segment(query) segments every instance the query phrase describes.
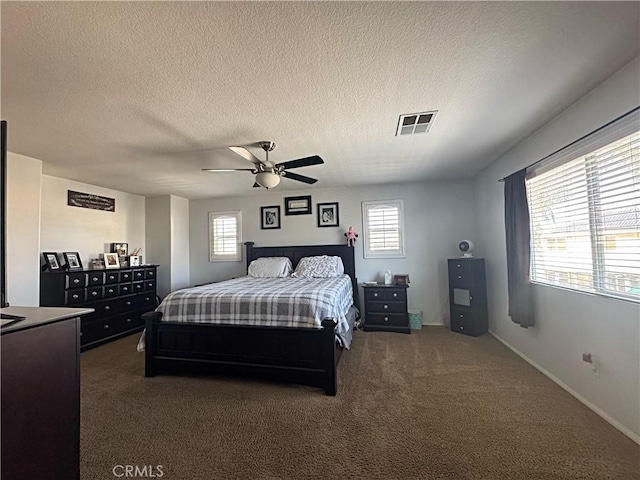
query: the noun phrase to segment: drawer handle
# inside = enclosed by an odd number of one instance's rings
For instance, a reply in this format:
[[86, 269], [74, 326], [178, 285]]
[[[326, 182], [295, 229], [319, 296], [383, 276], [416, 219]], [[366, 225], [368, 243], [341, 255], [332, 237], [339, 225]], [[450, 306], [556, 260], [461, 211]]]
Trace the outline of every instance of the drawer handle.
[[146, 296], [145, 301], [150, 301], [150, 299], [151, 298], [147, 297]]
[[105, 324], [104, 327], [105, 330], [109, 329], [109, 325], [107, 324]]
[[130, 317], [129, 319], [128, 317], [126, 320], [127, 323], [130, 323], [131, 321]]
[[98, 281], [98, 277], [92, 277], [93, 282], [94, 281]]
[[459, 274], [458, 279], [461, 279], [464, 278], [460, 275]]
[[80, 281], [80, 280], [76, 278], [75, 280], [74, 278], [74, 283], [78, 284]]
[[98, 293], [95, 291], [93, 291], [91, 292], [92, 296], [97, 296]]
[[460, 330], [464, 330], [464, 327], [460, 326], [460, 328], [459, 326]]
[[130, 300], [129, 302], [128, 300], [126, 303], [127, 306], [130, 306], [131, 304]]
[[461, 317], [459, 318], [464, 318], [464, 315], [462, 314], [458, 315]]
[[384, 309], [388, 309], [388, 305], [385, 304], [383, 307]]
[[107, 304], [104, 308], [104, 310], [108, 311], [109, 309], [110, 311], [110, 306], [108, 305]]
[[72, 299], [78, 299], [79, 298], [78, 294], [74, 294], [72, 297], [74, 298]]
[[388, 321], [389, 320], [388, 317], [384, 317], [384, 321]]
[[80, 334], [81, 338], [83, 335], [83, 334], [81, 331]]
[[114, 290], [110, 288], [109, 290], [108, 288], [108, 293], [113, 293], [114, 291]]
[[374, 293], [374, 297], [377, 297], [378, 295], [378, 293]]
[[393, 293], [393, 297], [397, 297], [397, 293]]

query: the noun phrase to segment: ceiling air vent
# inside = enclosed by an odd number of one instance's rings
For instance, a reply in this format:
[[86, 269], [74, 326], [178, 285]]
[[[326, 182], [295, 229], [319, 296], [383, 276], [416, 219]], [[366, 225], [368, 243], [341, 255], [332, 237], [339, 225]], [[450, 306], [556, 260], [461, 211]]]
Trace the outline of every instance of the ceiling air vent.
[[396, 135], [408, 135], [428, 132], [435, 118], [437, 111], [428, 111], [430, 112], [413, 113], [400, 115], [397, 128]]

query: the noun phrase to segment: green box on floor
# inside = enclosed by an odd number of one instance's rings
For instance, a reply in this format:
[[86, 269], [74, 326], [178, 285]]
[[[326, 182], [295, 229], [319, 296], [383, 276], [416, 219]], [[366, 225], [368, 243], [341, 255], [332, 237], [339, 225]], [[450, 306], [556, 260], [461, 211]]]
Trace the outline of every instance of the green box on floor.
[[408, 310], [410, 327], [412, 329], [421, 329], [422, 327], [422, 312], [419, 310]]

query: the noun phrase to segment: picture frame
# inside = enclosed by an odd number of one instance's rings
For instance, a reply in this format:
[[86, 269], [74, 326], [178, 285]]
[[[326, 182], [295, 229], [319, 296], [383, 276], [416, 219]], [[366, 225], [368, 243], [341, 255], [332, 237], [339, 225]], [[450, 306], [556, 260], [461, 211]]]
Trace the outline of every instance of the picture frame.
[[332, 202], [330, 203], [317, 203], [317, 227], [339, 227], [339, 206], [338, 202]]
[[80, 256], [78, 252], [63, 252], [63, 256], [65, 261], [65, 268], [68, 270], [82, 270], [83, 268], [82, 262]]
[[284, 197], [285, 215], [304, 215], [312, 213], [311, 204], [311, 196], [310, 195], [306, 196]]
[[133, 267], [136, 266], [140, 266], [141, 257], [136, 255], [133, 255], [129, 256], [129, 266]]
[[110, 269], [119, 268], [120, 266], [118, 253], [116, 252], [106, 252], [102, 255], [104, 256], [104, 261], [105, 267], [106, 269]]
[[274, 206], [267, 206], [261, 207], [261, 229], [281, 229], [280, 212], [280, 205]]
[[128, 243], [120, 242], [116, 242], [118, 243], [111, 243], [111, 253], [117, 253], [119, 257], [120, 256], [125, 257], [128, 255]]
[[43, 269], [53, 271], [60, 270], [62, 267], [58, 259], [57, 252], [43, 252], [43, 255], [45, 263]]

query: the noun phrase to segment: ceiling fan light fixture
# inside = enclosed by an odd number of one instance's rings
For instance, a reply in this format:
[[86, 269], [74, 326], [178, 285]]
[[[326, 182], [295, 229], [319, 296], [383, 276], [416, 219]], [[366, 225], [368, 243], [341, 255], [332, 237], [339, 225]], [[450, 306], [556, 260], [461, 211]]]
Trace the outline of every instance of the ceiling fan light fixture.
[[280, 175], [272, 172], [259, 172], [256, 176], [255, 181], [261, 186], [268, 189], [276, 187], [280, 183], [281, 179]]

